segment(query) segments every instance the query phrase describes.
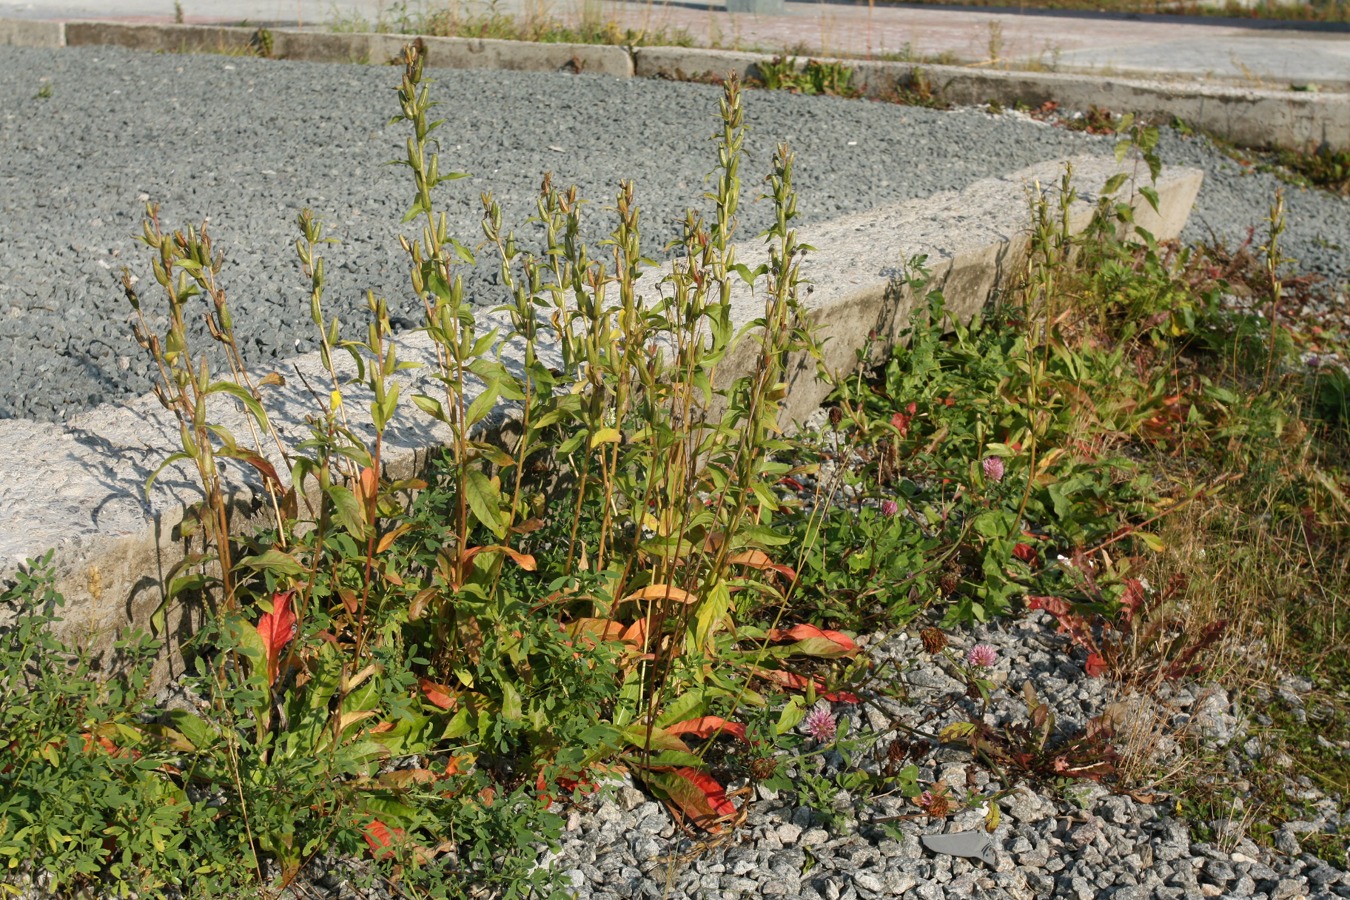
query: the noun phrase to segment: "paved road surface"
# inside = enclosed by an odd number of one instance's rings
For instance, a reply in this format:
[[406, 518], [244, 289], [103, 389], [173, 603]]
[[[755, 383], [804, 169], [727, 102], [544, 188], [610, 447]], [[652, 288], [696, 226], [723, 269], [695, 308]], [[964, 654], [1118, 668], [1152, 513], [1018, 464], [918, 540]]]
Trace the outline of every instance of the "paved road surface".
[[[646, 3], [633, 0], [496, 0], [495, 10], [545, 13], [567, 20], [579, 19], [583, 6], [634, 29], [683, 28], [702, 45], [782, 52], [786, 47], [817, 54], [944, 56], [987, 65], [1034, 66], [1187, 79], [1216, 78], [1272, 87], [1311, 83], [1334, 89], [1350, 89], [1350, 27], [1159, 16], [1127, 17], [1092, 14], [1073, 15], [931, 7], [870, 5], [865, 2], [787, 2], [781, 15], [730, 14], [721, 0], [672, 0]], [[180, 0], [186, 22], [250, 22], [283, 25], [320, 26], [336, 17], [373, 23], [398, 8], [389, 0]], [[0, 17], [64, 19], [85, 18], [169, 22], [174, 18], [174, 0], [0, 0]], [[486, 0], [464, 0], [456, 6], [468, 12], [487, 9]], [[422, 8], [418, 0], [408, 0], [408, 8]]]

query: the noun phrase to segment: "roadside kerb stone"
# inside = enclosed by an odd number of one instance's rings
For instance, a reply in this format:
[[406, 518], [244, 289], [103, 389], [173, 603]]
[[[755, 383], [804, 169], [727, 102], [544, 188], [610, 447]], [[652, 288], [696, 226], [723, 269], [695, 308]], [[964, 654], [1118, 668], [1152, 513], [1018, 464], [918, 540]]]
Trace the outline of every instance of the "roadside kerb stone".
[[[974, 105], [996, 101], [1009, 108], [1019, 102], [1034, 108], [1050, 100], [1069, 110], [1087, 110], [1091, 105], [1120, 113], [1131, 112], [1163, 125], [1178, 120], [1193, 128], [1245, 147], [1282, 147], [1306, 151], [1324, 145], [1334, 148], [1350, 148], [1350, 95], [1253, 89], [1218, 84], [1181, 84], [1159, 81], [1094, 77], [1062, 73], [979, 70], [945, 66], [922, 69], [936, 96], [957, 105]], [[881, 84], [888, 83], [884, 65], [864, 62], [858, 68], [869, 77], [873, 67]]]
[[[367, 33], [341, 34], [281, 29], [216, 26], [154, 25], [82, 21], [65, 23], [65, 39], [68, 46], [113, 45], [141, 51], [242, 53], [265, 50], [265, 34], [272, 58], [325, 62], [386, 64], [397, 60], [411, 36]], [[628, 51], [620, 47], [588, 44], [522, 42], [490, 39], [425, 37], [429, 66], [448, 68], [480, 68], [519, 71], [564, 71], [632, 77], [634, 64]]]
[[245, 53], [253, 50], [258, 29], [242, 27], [128, 24], [96, 21], [70, 21], [65, 24], [66, 46], [108, 45], [119, 46], [138, 51], [159, 52]]
[[0, 46], [16, 46], [42, 48], [59, 48], [65, 46], [65, 28], [62, 22], [0, 18]]
[[[1227, 141], [1249, 147], [1282, 147], [1305, 151], [1325, 144], [1333, 148], [1350, 148], [1350, 95], [1252, 89], [1208, 83], [1175, 84], [1169, 82], [1058, 73], [995, 70], [911, 63], [838, 60], [855, 69], [855, 84], [866, 96], [883, 100], [895, 97], [899, 91], [925, 81], [935, 100], [956, 105], [980, 105], [993, 102], [1009, 108], [1021, 103], [1033, 108], [1051, 100], [1068, 110], [1087, 110], [1091, 105], [1118, 113], [1132, 112], [1165, 124], [1175, 119]], [[638, 77], [675, 78], [723, 77], [733, 71], [744, 77], [757, 76], [759, 65], [776, 57], [758, 53], [666, 47], [645, 47], [635, 50], [635, 72]]]
[[[183, 559], [186, 546], [181, 527], [186, 509], [200, 497], [194, 473], [181, 462], [160, 471], [147, 498], [145, 481], [178, 446], [177, 422], [149, 394], [123, 406], [105, 406], [57, 425], [18, 419], [0, 421], [0, 501], [7, 514], [0, 529], [0, 580], [24, 562], [56, 547], [57, 588], [68, 598], [60, 633], [96, 649], [105, 649], [129, 622], [145, 627], [163, 603], [163, 585]], [[822, 327], [828, 366], [847, 372], [858, 350], [870, 344], [880, 357], [907, 325], [914, 298], [897, 280], [906, 258], [926, 254], [935, 284], [946, 288], [951, 313], [966, 321], [995, 292], [1010, 287], [1023, 268], [1027, 244], [1030, 185], [1057, 186], [1064, 163], [1050, 162], [949, 192], [802, 229], [799, 239], [817, 249], [806, 256], [807, 305]], [[286, 446], [309, 437], [305, 417], [313, 410], [309, 386], [329, 383], [315, 353], [276, 368], [286, 384], [263, 388], [265, 407]], [[406, 404], [386, 433], [383, 460], [391, 476], [404, 477], [423, 470], [433, 449], [448, 441], [444, 428]], [[1161, 216], [1137, 202], [1137, 220], [1161, 238], [1174, 237], [1184, 224], [1203, 177], [1198, 170], [1166, 169], [1158, 186]], [[1110, 158], [1086, 157], [1073, 160], [1078, 196], [1069, 224], [1076, 230], [1085, 226], [1099, 187], [1119, 168]], [[264, 497], [252, 470], [229, 472], [234, 526], [242, 532], [267, 522]], [[805, 418], [826, 395], [812, 362], [792, 359], [786, 423]], [[733, 325], [738, 327], [762, 315], [763, 300], [742, 287], [733, 293]], [[412, 332], [397, 339], [401, 359], [430, 363], [435, 356], [426, 335]], [[401, 396], [438, 393], [431, 366], [402, 373]], [[234, 404], [223, 399], [212, 407], [212, 419], [247, 441], [248, 427]], [[368, 416], [369, 396], [352, 389], [345, 401], [354, 429], [372, 439]], [[486, 423], [489, 438], [509, 434], [512, 411], [503, 405]], [[170, 607], [165, 618], [173, 635], [194, 627], [192, 611]], [[721, 365], [725, 377], [736, 377], [754, 354], [748, 344]], [[753, 266], [766, 257], [761, 244], [738, 245], [738, 260]], [[663, 269], [644, 271], [638, 286], [654, 292]], [[156, 674], [161, 679], [176, 674], [177, 660], [167, 657]], [[273, 448], [263, 447], [281, 473], [287, 470]], [[509, 346], [502, 362], [519, 365]]]

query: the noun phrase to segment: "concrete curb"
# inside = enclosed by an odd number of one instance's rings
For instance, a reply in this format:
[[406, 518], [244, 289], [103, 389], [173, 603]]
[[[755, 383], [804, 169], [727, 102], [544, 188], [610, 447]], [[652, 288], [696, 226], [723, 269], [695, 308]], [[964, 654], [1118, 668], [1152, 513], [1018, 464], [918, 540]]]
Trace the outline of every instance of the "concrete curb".
[[59, 48], [65, 46], [65, 26], [63, 22], [8, 19], [0, 18], [0, 46], [19, 46], [39, 48]]
[[[398, 59], [409, 36], [366, 33], [343, 34], [294, 30], [216, 26], [151, 25], [82, 21], [64, 24], [65, 46], [114, 45], [142, 51], [171, 52], [257, 53], [271, 58], [326, 62], [387, 64]], [[486, 39], [426, 37], [429, 66], [448, 68], [481, 68], [526, 71], [567, 71], [633, 77], [633, 58], [621, 47], [583, 44], [549, 44]], [[0, 20], [0, 34], [4, 34], [3, 25], [10, 20]]]
[[[186, 511], [200, 496], [193, 473], [181, 463], [161, 471], [148, 498], [143, 487], [148, 477], [178, 446], [178, 425], [151, 395], [122, 406], [106, 406], [77, 417], [64, 426], [21, 420], [0, 420], [0, 446], [26, 449], [0, 458], [0, 505], [7, 511], [0, 533], [0, 580], [24, 561], [56, 547], [57, 587], [69, 600], [61, 633], [102, 650], [131, 622], [145, 624], [162, 604], [164, 585], [186, 553], [181, 527]], [[807, 304], [824, 331], [827, 366], [836, 371], [851, 370], [859, 350], [870, 346], [878, 356], [888, 351], [907, 325], [916, 299], [899, 279], [906, 259], [925, 254], [935, 285], [946, 289], [951, 314], [966, 321], [992, 296], [1013, 289], [1025, 263], [1030, 217], [1028, 199], [1032, 185], [1058, 185], [1063, 161], [1047, 163], [951, 192], [801, 229], [800, 239], [818, 249], [805, 257], [803, 273], [810, 282]], [[264, 405], [288, 447], [310, 436], [305, 417], [313, 406], [306, 385], [328, 383], [317, 354], [308, 354], [278, 369], [287, 383], [265, 389]], [[386, 434], [384, 461], [391, 474], [400, 478], [424, 469], [430, 451], [448, 439], [443, 428], [408, 404]], [[1138, 223], [1162, 238], [1177, 236], [1187, 219], [1203, 175], [1198, 170], [1166, 169], [1158, 185], [1160, 215], [1136, 201]], [[1103, 184], [1122, 167], [1109, 158], [1083, 157], [1073, 161], [1078, 201], [1072, 211], [1071, 228], [1084, 228]], [[812, 362], [793, 360], [786, 419], [801, 420], [812, 412], [828, 392]], [[259, 486], [235, 468], [232, 474], [234, 526], [241, 531], [264, 523]], [[739, 283], [733, 290], [733, 327], [762, 316], [764, 299]], [[431, 363], [435, 357], [426, 335], [414, 333], [398, 340], [400, 358]], [[403, 373], [402, 397], [418, 392], [435, 393], [434, 366]], [[356, 430], [374, 438], [367, 416], [369, 398], [353, 390], [345, 403]], [[242, 438], [249, 430], [232, 402], [213, 405], [212, 419]], [[748, 342], [721, 364], [727, 379], [742, 373], [754, 352]], [[737, 259], [753, 268], [767, 257], [758, 243], [738, 246]], [[186, 609], [169, 609], [167, 619], [172, 634], [193, 626]], [[490, 418], [487, 431], [500, 433], [512, 414], [501, 405]], [[644, 272], [638, 286], [653, 291], [663, 272], [660, 267]], [[162, 678], [172, 674], [170, 657], [157, 674]], [[287, 469], [279, 457], [271, 460], [283, 474]]]
[[[1259, 148], [1275, 146], [1303, 150], [1326, 144], [1334, 148], [1350, 147], [1350, 94], [1326, 94], [1251, 89], [1215, 84], [1180, 85], [1161, 81], [1098, 77], [1079, 74], [992, 70], [908, 63], [840, 60], [855, 69], [856, 84], [868, 98], [890, 99], [923, 83], [935, 101], [955, 105], [979, 105], [994, 102], [1009, 108], [1019, 103], [1034, 107], [1053, 99], [1066, 109], [1085, 110], [1094, 105], [1117, 113], [1132, 112], [1153, 121], [1167, 123], [1176, 120], [1235, 144]], [[637, 48], [634, 71], [638, 77], [683, 79], [725, 75], [733, 71], [744, 77], [757, 76], [759, 64], [776, 58], [768, 54], [666, 47]]]
[[[1240, 146], [1308, 149], [1325, 144], [1333, 148], [1350, 147], [1350, 94], [1323, 94], [1251, 89], [1214, 84], [1183, 85], [1139, 79], [851, 60], [838, 60], [855, 69], [858, 85], [868, 97], [891, 100], [922, 81], [937, 101], [963, 106], [994, 102], [1009, 107], [1020, 103], [1035, 107], [1051, 99], [1067, 109], [1085, 110], [1093, 105], [1116, 112], [1133, 112], [1158, 122], [1178, 120]], [[177, 25], [142, 25], [88, 21], [50, 22], [0, 19], [0, 44], [49, 47], [111, 44], [144, 51], [254, 53], [278, 58], [315, 61], [386, 63], [396, 59], [409, 36], [384, 34], [340, 34], [299, 30]], [[760, 64], [775, 58], [767, 54], [671, 47], [644, 47], [631, 51], [609, 45], [551, 44], [468, 38], [424, 38], [432, 67], [599, 73], [618, 77], [677, 78], [723, 77], [732, 70], [744, 76], [755, 75]]]

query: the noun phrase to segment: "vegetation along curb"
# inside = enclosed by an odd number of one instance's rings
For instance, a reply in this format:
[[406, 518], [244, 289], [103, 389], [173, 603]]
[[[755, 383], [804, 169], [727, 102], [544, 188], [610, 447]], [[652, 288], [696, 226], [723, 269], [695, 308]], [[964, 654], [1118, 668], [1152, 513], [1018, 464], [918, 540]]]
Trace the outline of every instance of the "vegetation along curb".
[[[1323, 146], [1335, 149], [1350, 147], [1350, 95], [1243, 88], [1216, 84], [1179, 83], [1061, 73], [975, 69], [955, 66], [849, 60], [858, 87], [870, 98], [896, 97], [919, 88], [936, 103], [1038, 106], [1052, 100], [1067, 109], [1103, 108], [1119, 113], [1132, 112], [1157, 121], [1178, 121], [1231, 143], [1256, 148], [1276, 147], [1303, 151]], [[88, 21], [50, 22], [0, 19], [0, 44], [46, 47], [110, 44], [143, 50], [173, 52], [253, 52], [278, 58], [382, 64], [395, 59], [407, 35], [337, 34], [298, 30], [178, 25], [142, 25]], [[426, 38], [430, 65], [438, 67], [582, 72], [626, 77], [693, 78], [724, 76], [729, 70], [755, 76], [759, 66], [775, 58], [767, 54], [671, 47], [626, 48], [585, 44], [551, 44], [467, 38]]]
[[[21, 420], [0, 421], [0, 445], [33, 448], [31, 453], [0, 457], [0, 479], [63, 486], [9, 508], [0, 537], [0, 578], [10, 574], [20, 562], [57, 547], [57, 587], [68, 599], [64, 632], [107, 647], [128, 621], [146, 622], [161, 605], [163, 584], [186, 551], [182, 527], [186, 509], [200, 497], [194, 473], [181, 463], [159, 473], [147, 498], [145, 481], [178, 446], [178, 424], [149, 394], [123, 407], [105, 406], [60, 425]], [[944, 287], [951, 314], [965, 321], [1024, 268], [1030, 220], [1029, 192], [1035, 185], [1058, 186], [1066, 164], [1056, 160], [965, 188], [801, 229], [800, 240], [816, 249], [803, 262], [803, 276], [810, 283], [806, 304], [823, 327], [826, 366], [847, 372], [865, 347], [879, 355], [888, 351], [909, 319], [914, 302], [903, 282], [903, 260], [926, 255], [935, 285]], [[312, 403], [305, 387], [327, 378], [316, 353], [281, 366], [265, 400], [270, 416], [289, 443], [304, 439]], [[1179, 235], [1203, 179], [1199, 170], [1165, 168], [1157, 183], [1158, 213], [1135, 196], [1136, 221], [1163, 240]], [[445, 436], [431, 419], [405, 415], [386, 433], [383, 464], [393, 478], [419, 472]], [[1103, 185], [1120, 170], [1136, 175], [1135, 165], [1097, 156], [1071, 160], [1077, 197], [1069, 224], [1074, 231], [1084, 228]], [[826, 386], [816, 379], [816, 366], [803, 359], [792, 361], [787, 419], [804, 419], [824, 398]], [[266, 519], [261, 486], [235, 483], [233, 522], [238, 531], [255, 528]], [[763, 298], [733, 291], [733, 325], [737, 328], [763, 314]], [[400, 337], [400, 359], [429, 361], [432, 349], [424, 334]], [[214, 419], [237, 433], [247, 433], [240, 411], [222, 399]], [[736, 258], [753, 268], [767, 257], [760, 243], [738, 245]], [[499, 434], [510, 425], [510, 412], [502, 406], [487, 420], [488, 431]], [[344, 406], [368, 419], [368, 397], [353, 395]], [[748, 361], [729, 359], [719, 371], [734, 379]], [[638, 285], [656, 286], [661, 269], [645, 271]], [[411, 381], [435, 371], [435, 366], [399, 374]], [[406, 398], [420, 389], [410, 382], [401, 391]], [[165, 627], [177, 627], [171, 609]]]

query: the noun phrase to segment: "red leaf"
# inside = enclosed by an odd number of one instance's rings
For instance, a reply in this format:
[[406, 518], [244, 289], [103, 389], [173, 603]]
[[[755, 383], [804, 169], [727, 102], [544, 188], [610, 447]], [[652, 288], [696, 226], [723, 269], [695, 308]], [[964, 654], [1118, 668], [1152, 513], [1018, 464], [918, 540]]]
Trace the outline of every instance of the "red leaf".
[[364, 831], [364, 837], [371, 849], [372, 855], [378, 859], [388, 858], [394, 855], [394, 847], [395, 841], [403, 837], [405, 832], [401, 829], [389, 829], [385, 824], [378, 820], [372, 820], [366, 827]]
[[793, 690], [805, 691], [808, 685], [814, 685], [817, 696], [830, 702], [838, 702], [848, 704], [860, 704], [860, 698], [854, 693], [845, 691], [827, 692], [821, 682], [812, 680], [800, 675], [780, 670], [756, 669], [758, 676]]
[[823, 639], [838, 646], [848, 653], [857, 653], [860, 649], [854, 640], [841, 632], [824, 629], [808, 624], [797, 624], [788, 629], [771, 629], [768, 634], [769, 641], [794, 641], [801, 642], [813, 639]]
[[1029, 564], [1035, 562], [1037, 554], [1035, 548], [1028, 544], [1024, 543], [1017, 543], [1014, 548], [1013, 555], [1020, 560]]
[[1091, 677], [1101, 677], [1107, 672], [1108, 668], [1106, 661], [1098, 652], [1090, 652], [1085, 665], [1085, 671]]
[[722, 832], [724, 820], [734, 817], [738, 811], [728, 798], [722, 786], [710, 775], [689, 767], [682, 767], [674, 770], [658, 770], [636, 769], [635, 773], [659, 796], [667, 800], [681, 811], [695, 825], [715, 834]]
[[451, 710], [455, 705], [456, 701], [450, 693], [450, 688], [432, 681], [426, 678], [420, 678], [418, 684], [429, 702], [443, 710]]
[[266, 657], [268, 684], [274, 684], [278, 675], [280, 650], [294, 638], [297, 628], [297, 618], [289, 606], [294, 591], [276, 592], [272, 598], [273, 611], [262, 616], [256, 626], [264, 646]]
[[722, 734], [730, 735], [748, 742], [747, 734], [745, 725], [739, 723], [731, 722], [716, 716], [704, 716], [665, 726], [664, 730], [669, 734], [691, 734], [699, 738], [705, 739]]
[[1143, 604], [1146, 598], [1146, 592], [1141, 582], [1137, 579], [1130, 578], [1125, 580], [1125, 590], [1120, 598], [1120, 602], [1122, 606], [1121, 615], [1125, 622], [1129, 623]]

